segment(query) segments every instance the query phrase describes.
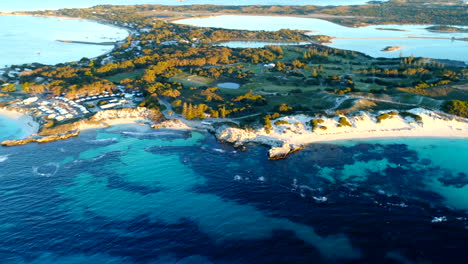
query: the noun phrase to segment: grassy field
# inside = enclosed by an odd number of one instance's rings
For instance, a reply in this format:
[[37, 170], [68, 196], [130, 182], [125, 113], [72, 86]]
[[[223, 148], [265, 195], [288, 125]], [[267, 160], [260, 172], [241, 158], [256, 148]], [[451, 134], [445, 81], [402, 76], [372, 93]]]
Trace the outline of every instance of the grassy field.
[[183, 72], [175, 75], [174, 77], [170, 78], [170, 81], [176, 81], [181, 83], [186, 87], [191, 87], [210, 86], [214, 81], [215, 80], [209, 78], [190, 74], [185, 72]]
[[105, 79], [115, 83], [118, 83], [124, 79], [134, 79], [140, 77], [143, 73], [144, 70], [143, 69], [139, 69], [129, 72], [121, 73], [111, 76], [106, 77]]

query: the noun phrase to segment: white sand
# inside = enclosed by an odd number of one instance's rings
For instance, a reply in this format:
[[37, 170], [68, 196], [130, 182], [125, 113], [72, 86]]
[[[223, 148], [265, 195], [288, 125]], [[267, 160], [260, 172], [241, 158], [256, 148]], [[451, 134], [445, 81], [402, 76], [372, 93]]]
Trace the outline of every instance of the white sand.
[[150, 111], [145, 108], [139, 108], [132, 109], [128, 108], [124, 109], [116, 109], [101, 111], [95, 114], [91, 119], [95, 123], [85, 122], [79, 122], [77, 127], [79, 130], [83, 130], [99, 128], [113, 126], [117, 125], [134, 124], [142, 124], [140, 123], [149, 124], [153, 124], [149, 119]]
[[95, 129], [107, 127], [119, 125], [138, 124], [149, 122], [151, 122], [149, 120], [145, 120], [140, 118], [116, 118], [114, 119], [109, 119], [95, 124], [82, 122], [78, 124], [77, 128], [81, 131], [92, 129]]
[[26, 113], [20, 112], [15, 110], [4, 108], [0, 108], [0, 115], [9, 119], [13, 119], [13, 120], [19, 121], [16, 123], [21, 124], [22, 137], [28, 137], [38, 132], [40, 126], [31, 116]]
[[[339, 117], [335, 118], [323, 118], [324, 122], [319, 125], [327, 127], [327, 130], [317, 129], [311, 132], [311, 128], [307, 123], [312, 119], [319, 119], [303, 115], [299, 115], [284, 117], [272, 121], [273, 127], [273, 131], [267, 133], [264, 128], [254, 131], [250, 131], [234, 128], [229, 128], [217, 133], [220, 139], [239, 145], [249, 142], [254, 142], [269, 145], [275, 150], [269, 154], [282, 154], [289, 149], [294, 149], [294, 146], [301, 146], [316, 142], [356, 139], [379, 138], [435, 137], [448, 138], [468, 138], [468, 122], [462, 119], [456, 120], [452, 118], [447, 118], [433, 112], [422, 109], [414, 109], [409, 111], [422, 117], [422, 124], [421, 124], [408, 117], [404, 119], [397, 115], [377, 123], [374, 115], [364, 112], [357, 116], [347, 118], [353, 127], [337, 127]], [[277, 126], [273, 124], [278, 120], [288, 121], [290, 124]]]

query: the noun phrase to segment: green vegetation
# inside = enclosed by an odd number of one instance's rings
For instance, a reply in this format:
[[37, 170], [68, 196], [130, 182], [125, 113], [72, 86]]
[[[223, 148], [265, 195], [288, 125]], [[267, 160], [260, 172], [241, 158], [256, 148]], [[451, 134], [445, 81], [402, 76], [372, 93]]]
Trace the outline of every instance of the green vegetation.
[[310, 127], [311, 125], [312, 131], [313, 131], [320, 127], [320, 123], [321, 124], [325, 121], [321, 119], [312, 119], [309, 124]]
[[443, 107], [443, 110], [450, 114], [457, 115], [463, 117], [468, 118], [468, 101], [452, 100], [447, 102], [446, 102]]
[[[78, 17], [83, 17], [95, 19], [101, 19], [109, 21], [110, 19], [141, 24], [146, 16], [159, 17], [170, 20], [171, 19], [185, 18], [188, 16], [198, 16], [213, 13], [233, 14], [278, 15], [304, 15], [316, 13], [331, 15], [328, 19], [334, 22], [351, 25], [374, 24], [390, 24], [413, 23], [418, 24], [467, 25], [465, 6], [460, 1], [458, 4], [448, 5], [432, 4], [432, 2], [410, 1], [403, 1], [399, 1], [377, 2], [373, 4], [353, 6], [315, 6], [311, 5], [301, 6], [284, 6], [280, 7], [273, 5], [229, 6], [204, 5], [182, 6], [144, 5], [125, 7], [103, 5], [88, 9], [64, 9], [56, 11], [36, 11], [35, 14], [57, 14], [65, 16]], [[96, 12], [90, 14], [90, 10]]]
[[409, 117], [416, 121], [417, 122], [422, 122], [422, 117], [418, 115], [408, 112], [399, 112], [399, 115], [403, 118]]
[[426, 28], [426, 29], [431, 31], [448, 32], [455, 32], [464, 33], [468, 33], [468, 29], [458, 27], [450, 26], [443, 26], [437, 25], [435, 26], [431, 26]]
[[352, 126], [351, 124], [346, 117], [340, 117], [339, 121], [337, 122], [339, 123], [338, 126], [339, 127], [346, 127], [346, 126], [350, 127]]
[[284, 125], [289, 125], [290, 123], [284, 120], [279, 120], [275, 122], [276, 127], [277, 126]]
[[122, 81], [126, 79], [134, 79], [138, 78], [142, 75], [144, 70], [142, 69], [137, 69], [139, 70], [135, 70], [128, 72], [119, 73], [112, 76], [108, 76], [104, 78], [107, 79], [107, 80], [115, 83], [119, 83]]
[[[258, 40], [296, 42], [310, 39], [303, 31], [283, 30], [272, 32], [201, 28], [168, 23], [162, 20], [162, 14], [167, 19], [217, 12], [236, 14], [260, 14], [303, 15], [314, 13], [329, 14], [331, 20], [344, 24], [359, 25], [369, 23], [444, 23], [449, 16], [451, 23], [468, 24], [459, 6], [427, 5], [423, 7], [417, 4], [391, 3], [348, 7], [288, 6], [280, 8], [273, 6], [211, 6], [207, 5], [177, 6], [146, 5], [125, 7], [104, 5], [91, 8], [36, 12], [44, 14], [79, 17], [108, 22], [131, 29], [133, 33], [109, 54], [93, 59], [84, 58], [78, 62], [66, 63], [50, 66], [39, 65], [27, 66], [33, 70], [23, 74], [16, 80], [7, 80], [3, 83], [20, 81], [23, 97], [40, 93], [46, 96], [59, 96], [63, 94], [70, 99], [107, 92], [117, 94], [122, 89], [129, 93], [143, 94], [144, 98], [138, 105], [161, 110], [160, 99], [172, 104], [174, 113], [190, 119], [242, 117], [242, 125], [263, 125], [268, 133], [272, 128], [272, 121], [282, 114], [302, 113], [310, 116], [332, 112], [346, 113], [350, 111], [366, 110], [377, 111], [391, 109], [405, 110], [419, 106], [439, 110], [441, 100], [468, 100], [468, 91], [456, 88], [466, 86], [468, 73], [466, 67], [431, 59], [410, 57], [389, 59], [383, 58], [373, 58], [357, 52], [331, 48], [317, 44], [294, 46], [284, 46], [272, 45], [261, 48], [234, 49], [212, 45], [220, 41], [249, 39]], [[445, 111], [462, 116], [467, 114], [458, 102], [451, 101], [444, 106]], [[219, 89], [215, 86], [221, 82], [235, 82], [243, 85], [238, 89]], [[310, 122], [311, 129], [324, 129], [323, 120], [317, 119]], [[347, 118], [340, 118], [338, 126], [352, 126]], [[391, 112], [378, 116], [378, 123], [395, 114]], [[419, 122], [420, 116], [402, 112], [402, 117], [408, 116]], [[12, 92], [12, 86], [2, 86], [2, 92]], [[327, 41], [327, 36], [317, 36], [315, 40]], [[285, 121], [278, 120], [274, 125], [286, 125]]]
[[13, 84], [9, 84], [7, 85], [6, 85], [2, 87], [1, 88], [1, 92], [6, 92], [4, 93], [12, 92], [16, 91], [16, 86]]
[[376, 117], [377, 119], [377, 123], [380, 123], [384, 120], [392, 117], [398, 115], [398, 113], [393, 111], [386, 113], [384, 113]]

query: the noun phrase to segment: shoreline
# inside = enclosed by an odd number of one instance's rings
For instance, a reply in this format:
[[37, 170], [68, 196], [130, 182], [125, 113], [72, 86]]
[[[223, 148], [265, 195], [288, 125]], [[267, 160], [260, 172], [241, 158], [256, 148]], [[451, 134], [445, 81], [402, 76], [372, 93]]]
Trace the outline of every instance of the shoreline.
[[[356, 116], [349, 117], [339, 116], [320, 119], [303, 115], [293, 115], [271, 120], [272, 124], [278, 121], [284, 121], [280, 124], [274, 125], [269, 133], [263, 128], [252, 131], [229, 127], [224, 127], [217, 130], [216, 135], [219, 140], [234, 144], [235, 147], [241, 147], [249, 143], [256, 143], [270, 146], [269, 158], [273, 160], [287, 157], [291, 153], [301, 149], [307, 145], [315, 143], [338, 141], [395, 138], [451, 138], [468, 139], [468, 123], [466, 119], [449, 117], [427, 110], [416, 108], [406, 112], [384, 111], [378, 114], [381, 115], [387, 113], [396, 112], [396, 115], [392, 115], [381, 121], [377, 121], [378, 115], [374, 115], [367, 112], [362, 112]], [[349, 120], [349, 126], [339, 126], [338, 120], [343, 117]], [[310, 125], [313, 120], [321, 120], [314, 125]], [[403, 117], [404, 113], [412, 113], [413, 117], [407, 115]], [[420, 121], [414, 120], [416, 116]]]
[[4, 118], [12, 120], [21, 125], [22, 138], [23, 137], [29, 137], [39, 132], [40, 126], [40, 124], [34, 120], [34, 118], [27, 113], [19, 111], [12, 109], [4, 108], [0, 108], [0, 117], [4, 117]]
[[[95, 57], [90, 58], [91, 60], [96, 59], [100, 57], [105, 56], [111, 53], [123, 42], [130, 36], [136, 32], [133, 29], [108, 22], [100, 20], [94, 19], [89, 19], [77, 17], [60, 16], [42, 15], [23, 13], [10, 13], [0, 12], [0, 16], [27, 16], [31, 17], [54, 18], [60, 20], [77, 20], [97, 23], [118, 29], [126, 31], [127, 35], [123, 38], [112, 42], [95, 42], [68, 40], [60, 40], [56, 39], [55, 41], [66, 43], [72, 43], [76, 44], [87, 45], [108, 46], [113, 48]], [[9, 64], [8, 67], [0, 66], [0, 70], [11, 69], [12, 66], [17, 64]], [[79, 60], [74, 61], [69, 61], [61, 62], [56, 64], [64, 63], [78, 62]], [[54, 66], [55, 64], [43, 64]], [[33, 62], [25, 64], [33, 64]]]
[[[401, 113], [379, 122], [375, 120], [377, 116], [364, 111], [352, 117], [346, 117], [350, 122], [350, 126], [338, 126], [338, 118], [343, 116], [330, 117], [321, 119], [307, 116], [301, 114], [281, 117], [272, 121], [284, 121], [288, 123], [273, 125], [271, 133], [267, 133], [264, 128], [249, 130], [225, 126], [215, 129], [211, 126], [202, 125], [202, 121], [194, 120], [189, 121], [179, 118], [167, 119], [163, 121], [155, 121], [151, 117], [151, 111], [141, 108], [134, 111], [130, 110], [119, 111], [111, 110], [95, 117], [69, 124], [56, 130], [49, 131], [45, 134], [39, 133], [43, 138], [32, 138], [33, 135], [39, 131], [39, 124], [33, 120], [31, 116], [17, 111], [0, 108], [0, 116], [8, 114], [10, 118], [23, 117], [23, 129], [31, 128], [30, 123], [35, 123], [34, 130], [28, 130], [29, 136], [21, 139], [3, 141], [2, 145], [7, 146], [22, 145], [33, 142], [44, 143], [78, 136], [80, 132], [90, 130], [122, 125], [144, 125], [154, 129], [191, 130], [213, 133], [218, 141], [230, 143], [235, 147], [244, 149], [246, 144], [259, 144], [271, 147], [268, 153], [270, 161], [285, 158], [292, 153], [298, 151], [311, 144], [318, 143], [326, 143], [354, 141], [419, 138], [468, 139], [468, 120], [461, 118], [454, 118], [431, 111], [418, 108], [406, 111], [414, 115], [413, 117], [401, 117]], [[313, 120], [323, 120], [314, 128], [308, 123]], [[416, 121], [414, 116], [419, 116], [422, 120]], [[379, 114], [388, 113], [390, 111], [383, 111]], [[217, 122], [214, 118], [212, 125]]]
[[[334, 18], [354, 18], [357, 16], [340, 16], [324, 14], [295, 15], [293, 14], [282, 15], [278, 14], [253, 14], [231, 13], [213, 13], [204, 15], [179, 18], [175, 18], [171, 20], [168, 20], [169, 23], [173, 23], [193, 26], [195, 25], [180, 23], [178, 22], [193, 19], [200, 19], [213, 17], [224, 16], [235, 16], [242, 17], [249, 16], [262, 17], [260, 16], [269, 17], [283, 17], [313, 19], [317, 19], [326, 21], [343, 27], [352, 28], [363, 28], [373, 26], [400, 26], [404, 25], [417, 26], [433, 26], [436, 24], [406, 23], [402, 22], [398, 23], [394, 21], [390, 23], [385, 23], [373, 24], [375, 23], [368, 24], [352, 25], [346, 24], [342, 24], [328, 20]], [[376, 30], [396, 31], [407, 32], [407, 30], [393, 29], [379, 28]], [[467, 27], [464, 25], [452, 25], [454, 26]], [[372, 17], [365, 17], [361, 16], [361, 18], [374, 18]], [[205, 26], [195, 26], [196, 27], [207, 27]]]

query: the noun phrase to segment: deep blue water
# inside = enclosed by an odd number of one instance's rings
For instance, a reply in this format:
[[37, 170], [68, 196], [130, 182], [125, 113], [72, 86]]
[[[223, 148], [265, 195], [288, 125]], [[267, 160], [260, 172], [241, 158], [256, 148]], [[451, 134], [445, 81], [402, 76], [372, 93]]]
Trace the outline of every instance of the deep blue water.
[[[235, 150], [232, 146], [220, 144], [211, 135], [195, 132], [157, 131], [131, 126], [84, 132], [77, 138], [52, 143], [0, 149], [0, 244], [0, 263], [286, 263], [465, 263], [468, 256], [468, 214], [467, 169], [468, 145], [466, 140], [438, 139], [406, 139], [314, 144], [284, 160], [267, 161], [265, 146], [249, 146], [246, 152]], [[432, 223], [433, 218], [444, 216], [448, 221]]]

